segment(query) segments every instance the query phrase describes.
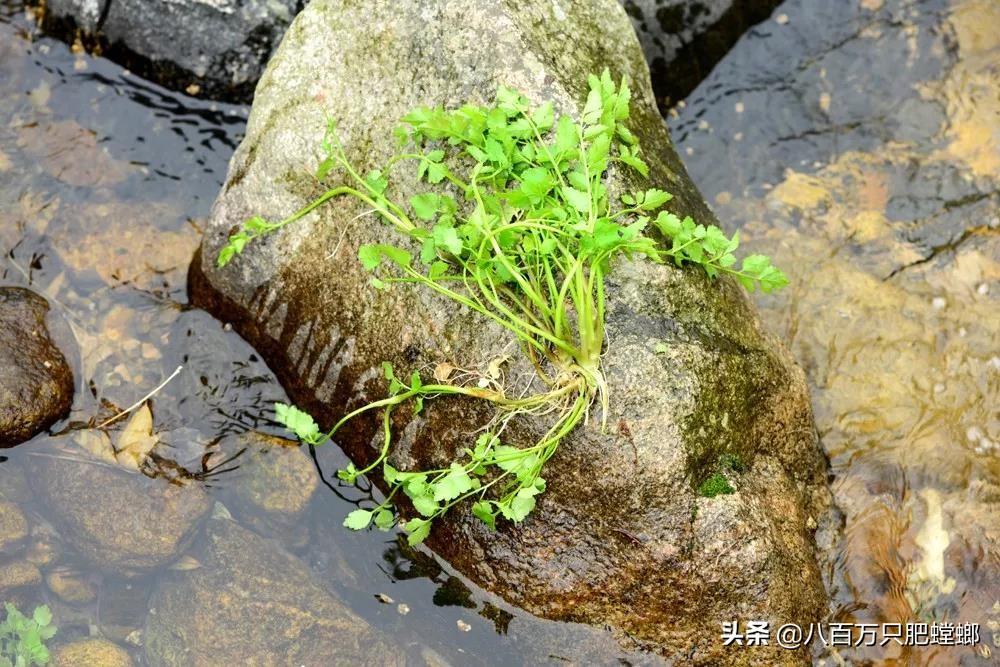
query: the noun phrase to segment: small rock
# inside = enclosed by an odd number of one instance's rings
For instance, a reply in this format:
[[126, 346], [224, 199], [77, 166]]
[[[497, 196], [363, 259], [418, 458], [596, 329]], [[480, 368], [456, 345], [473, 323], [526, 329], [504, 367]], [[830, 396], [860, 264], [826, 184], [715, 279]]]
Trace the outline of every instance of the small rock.
[[27, 289], [16, 287], [0, 287], [0, 447], [13, 446], [28, 439], [66, 414], [70, 408], [74, 389], [74, 382], [72, 372], [64, 356], [52, 341], [46, 323], [46, 317], [49, 307], [44, 298]]
[[62, 600], [71, 604], [86, 604], [94, 600], [96, 596], [96, 592], [93, 586], [77, 572], [68, 568], [57, 568], [47, 573], [45, 578], [48, 588]]
[[105, 580], [100, 588], [99, 594], [97, 623], [102, 635], [116, 642], [132, 643], [129, 638], [139, 637], [149, 608], [148, 603], [151, 590], [147, 579], [127, 580], [111, 578]]
[[131, 667], [135, 664], [128, 652], [120, 646], [102, 639], [95, 639], [91, 638], [76, 641], [55, 649], [50, 666], [53, 667]]
[[35, 565], [30, 563], [17, 561], [0, 566], [0, 597], [9, 591], [29, 586], [36, 585], [42, 581], [41, 573]]
[[789, 18], [787, 14], [782, 13], [775, 16], [775, 22], [780, 25], [785, 25], [789, 23]]
[[224, 439], [219, 446], [224, 468], [239, 466], [236, 470], [220, 475], [221, 482], [229, 488], [235, 497], [233, 508], [244, 522], [259, 532], [296, 545], [304, 544], [308, 539], [308, 527], [301, 519], [320, 482], [313, 463], [297, 442], [253, 432], [243, 434]]
[[46, 567], [58, 561], [62, 552], [61, 544], [58, 536], [52, 528], [47, 523], [32, 528], [30, 545], [23, 556], [26, 560], [40, 567]]
[[205, 552], [198, 556], [204, 567], [172, 574], [162, 580], [152, 597], [143, 638], [147, 661], [152, 667], [253, 664], [261, 665], [404, 664], [403, 655], [375, 630], [324, 589], [306, 565], [272, 541], [266, 540], [226, 519], [211, 519], [206, 529]]
[[457, 628], [463, 632], [467, 632], [471, 631], [471, 625], [466, 622], [462, 620], [457, 620]]
[[[99, 569], [126, 576], [173, 562], [187, 546], [211, 506], [209, 497], [199, 486], [170, 484], [167, 480], [150, 478], [115, 466], [88, 459], [88, 454], [77, 447], [74, 452], [75, 459], [40, 457], [30, 463], [39, 494], [51, 510], [51, 520], [58, 526], [65, 541]], [[69, 447], [75, 447], [75, 436], [59, 440]]]
[[23, 514], [17, 506], [12, 503], [0, 501], [0, 553], [8, 553], [11, 546], [23, 540], [28, 535], [28, 524]]

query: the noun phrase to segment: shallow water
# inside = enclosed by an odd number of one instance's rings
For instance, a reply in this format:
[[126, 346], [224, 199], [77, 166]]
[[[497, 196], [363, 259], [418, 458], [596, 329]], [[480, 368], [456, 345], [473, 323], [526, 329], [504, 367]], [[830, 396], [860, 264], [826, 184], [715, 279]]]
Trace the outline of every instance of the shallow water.
[[[18, 503], [33, 534], [13, 553], [0, 554], [0, 563], [38, 561], [44, 581], [9, 594], [23, 609], [44, 602], [52, 606], [59, 632], [52, 645], [91, 635], [108, 637], [128, 649], [138, 664], [145, 664], [142, 632], [150, 595], [162, 579], [199, 565], [199, 541], [154, 572], [129, 579], [102, 573], [77, 555], [52, 526], [55, 511], [31, 490], [37, 468], [68, 460], [95, 466], [79, 445], [78, 432], [107, 421], [182, 368], [150, 401], [156, 443], [148, 473], [157, 485], [200, 485], [225, 505], [241, 479], [240, 460], [222, 465], [214, 453], [219, 437], [252, 429], [278, 434], [281, 430], [260, 418], [274, 400], [287, 400], [271, 373], [239, 335], [186, 303], [186, 269], [200, 238], [199, 229], [223, 181], [228, 160], [240, 138], [248, 109], [185, 97], [136, 78], [114, 64], [35, 33], [33, 23], [11, 3], [3, 3], [0, 18], [0, 284], [29, 286], [47, 297], [56, 318], [66, 323], [77, 389], [70, 417], [33, 441], [0, 452], [0, 494]], [[618, 649], [611, 640], [588, 629], [534, 620], [467, 586], [426, 555], [400, 546], [394, 533], [349, 533], [339, 524], [364, 493], [333, 481], [313, 494], [301, 523], [283, 545], [311, 568], [317, 583], [401, 647], [410, 664], [511, 664], [599, 655], [611, 661]], [[60, 578], [81, 582], [97, 594], [92, 601], [69, 603], [52, 592]], [[346, 464], [339, 450], [331, 447], [317, 453], [321, 470], [332, 471]], [[120, 443], [127, 416], [109, 426], [110, 441]], [[257, 526], [259, 516], [237, 514], [243, 524]], [[94, 512], [105, 510], [98, 496]]]
[[785, 340], [809, 376], [817, 425], [832, 466], [834, 498], [844, 515], [846, 538], [828, 553], [834, 619], [849, 622], [951, 621], [980, 623], [983, 643], [976, 649], [858, 649], [824, 657], [828, 664], [865, 659], [915, 664], [995, 664], [1000, 644], [1000, 269], [1000, 6], [995, 0], [826, 2], [822, 0], [790, 0], [746, 36], [669, 120], [674, 137], [694, 179], [725, 225], [740, 230], [748, 248], [771, 254], [790, 276], [792, 286], [781, 294], [757, 299], [765, 320]]
[[[832, 466], [835, 497], [844, 515], [846, 538], [828, 551], [834, 619], [856, 621], [952, 620], [981, 622], [987, 652], [1000, 640], [1000, 511], [1000, 310], [1000, 119], [1000, 5], [990, 0], [837, 2], [791, 0], [747, 35], [669, 122], [695, 180], [727, 226], [740, 229], [748, 247], [773, 255], [794, 283], [784, 294], [758, 299], [765, 318], [786, 341], [809, 375], [817, 421]], [[139, 400], [181, 365], [182, 371], [152, 398], [157, 484], [196, 484], [227, 504], [241, 472], [211, 456], [219, 436], [251, 429], [279, 432], [257, 416], [284, 393], [251, 349], [221, 323], [186, 305], [185, 271], [245, 120], [246, 108], [199, 101], [151, 85], [102, 60], [33, 34], [31, 23], [4, 2], [0, 14], [0, 284], [26, 285], [46, 295], [71, 332], [77, 389], [72, 415], [56, 431], [98, 424]], [[334, 482], [313, 494], [300, 530], [284, 544], [310, 567], [318, 583], [402, 646], [411, 664], [513, 664], [568, 659], [611, 661], [615, 648], [586, 629], [537, 621], [464, 584], [424, 555], [401, 548], [393, 535], [347, 533], [339, 523], [362, 493]], [[198, 566], [198, 543], [152, 574], [126, 580], [92, 569], [48, 528], [53, 510], [24, 488], [23, 472], [58, 457], [85, 457], [69, 437], [44, 436], [0, 454], [0, 492], [16, 499], [35, 531], [23, 550], [0, 559], [21, 559], [49, 547], [60, 557], [41, 568], [85, 581], [97, 594], [91, 603], [63, 603], [45, 583], [17, 592], [23, 606], [45, 601], [54, 606], [60, 641], [93, 634], [111, 637], [143, 662], [142, 632], [150, 591], [178, 570]], [[833, 665], [841, 659], [908, 660], [913, 664], [954, 664], [961, 650], [896, 655], [883, 650], [820, 656]], [[319, 450], [320, 469], [332, 471], [343, 462], [339, 449]], [[970, 652], [971, 664], [988, 664], [996, 655]], [[117, 439], [127, 419], [108, 429]], [[237, 515], [248, 526], [261, 517]]]

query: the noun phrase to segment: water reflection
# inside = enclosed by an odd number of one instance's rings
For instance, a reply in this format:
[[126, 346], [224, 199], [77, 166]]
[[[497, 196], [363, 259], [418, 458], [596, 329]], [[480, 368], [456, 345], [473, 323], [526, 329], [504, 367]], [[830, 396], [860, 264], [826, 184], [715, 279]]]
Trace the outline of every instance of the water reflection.
[[747, 245], [772, 255], [793, 281], [785, 294], [758, 299], [766, 319], [785, 339], [809, 375], [818, 427], [833, 467], [836, 499], [846, 516], [846, 539], [831, 556], [836, 619], [858, 622], [952, 621], [981, 623], [984, 644], [975, 649], [902, 650], [897, 646], [843, 651], [827, 659], [909, 660], [909, 664], [955, 664], [961, 659], [993, 658], [1000, 639], [1000, 503], [1000, 181], [1000, 69], [1000, 5], [990, 0], [923, 1], [861, 0], [859, 4], [792, 0], [780, 7], [788, 22], [767, 21], [749, 34], [669, 121], [692, 174], [725, 224], [740, 228]]
[[[279, 433], [266, 418], [272, 403], [286, 396], [254, 351], [224, 324], [186, 305], [186, 269], [200, 238], [200, 225], [222, 183], [230, 154], [241, 138], [246, 108], [193, 100], [140, 80], [113, 65], [37, 35], [15, 3], [2, 2], [0, 24], [0, 283], [28, 286], [45, 296], [68, 332], [65, 346], [78, 385], [71, 415], [48, 434], [6, 451], [0, 459], [0, 515], [23, 519], [24, 530], [0, 543], [0, 598], [27, 608], [44, 601], [52, 606], [60, 630], [56, 644], [97, 634], [127, 649], [138, 664], [187, 664], [191, 657], [178, 657], [164, 627], [185, 631], [191, 651], [207, 651], [208, 662], [241, 662], [246, 654], [286, 656], [286, 636], [344, 658], [361, 637], [384, 652], [365, 655], [367, 660], [416, 664], [520, 664], [553, 659], [614, 661], [621, 655], [617, 643], [598, 629], [532, 620], [449, 574], [428, 554], [401, 546], [395, 533], [348, 533], [340, 522], [366, 492], [329, 479], [318, 485], [316, 470], [336, 470], [347, 462], [336, 447], [311, 452], [264, 438], [243, 438], [245, 432]], [[276, 563], [269, 573], [222, 559], [237, 542], [250, 561]], [[231, 607], [225, 601], [235, 595], [274, 602]], [[346, 618], [347, 635], [319, 618]], [[166, 626], [150, 615], [156, 606], [172, 617]], [[254, 641], [237, 641], [253, 627]], [[270, 620], [282, 628], [260, 630]]]

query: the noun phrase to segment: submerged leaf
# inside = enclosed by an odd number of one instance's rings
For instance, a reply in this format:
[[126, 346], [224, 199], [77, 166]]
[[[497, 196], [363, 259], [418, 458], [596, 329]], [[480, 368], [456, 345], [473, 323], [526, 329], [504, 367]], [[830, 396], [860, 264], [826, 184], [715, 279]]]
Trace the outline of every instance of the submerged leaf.
[[158, 440], [152, 433], [153, 427], [153, 418], [147, 402], [135, 411], [118, 438], [115, 457], [118, 463], [131, 469], [138, 470], [148, 457]]

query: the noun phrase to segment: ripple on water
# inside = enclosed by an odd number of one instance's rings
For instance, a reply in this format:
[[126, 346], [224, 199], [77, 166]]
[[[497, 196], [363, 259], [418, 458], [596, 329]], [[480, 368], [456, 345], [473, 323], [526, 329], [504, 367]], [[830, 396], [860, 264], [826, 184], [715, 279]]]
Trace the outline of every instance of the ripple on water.
[[[223, 182], [229, 157], [242, 136], [247, 108], [194, 100], [135, 78], [117, 66], [33, 33], [17, 2], [0, 3], [0, 283], [30, 286], [48, 298], [56, 315], [68, 322], [77, 390], [68, 426], [98, 425], [136, 401], [183, 365], [183, 370], [153, 397], [141, 429], [126, 417], [111, 425], [109, 438], [89, 429], [65, 438], [42, 435], [0, 455], [0, 499], [0, 568], [0, 598], [27, 607], [45, 600], [53, 606], [60, 641], [90, 635], [93, 627], [140, 659], [150, 601], [164, 582], [205, 581], [199, 570], [212, 564], [205, 538], [134, 516], [122, 504], [130, 493], [137, 507], [144, 487], [152, 498], [172, 498], [146, 515], [184, 514], [195, 533], [214, 521], [182, 504], [205, 494], [176, 492], [171, 485], [201, 485], [212, 501], [231, 505], [231, 513], [216, 504], [214, 517], [232, 516], [246, 527], [281, 540], [288, 560], [307, 565], [316, 583], [402, 649], [414, 664], [524, 664], [559, 658], [611, 662], [620, 655], [617, 643], [590, 627], [537, 621], [466, 585], [426, 555], [397, 543], [395, 533], [347, 534], [340, 522], [366, 493], [334, 484], [309, 494], [294, 473], [260, 479], [268, 454], [239, 446], [228, 436], [250, 430], [278, 432], [265, 416], [274, 400], [287, 400], [271, 372], [240, 337], [208, 315], [187, 306], [186, 270], [200, 239], [200, 224]], [[100, 467], [117, 464], [112, 447], [137, 438], [154, 453], [145, 467], [149, 480]], [[208, 632], [238, 637], [248, 621], [211, 613]], [[73, 480], [74, 497], [32, 490], [43, 474], [49, 479]], [[327, 471], [346, 465], [340, 450], [326, 447], [317, 453]], [[218, 595], [224, 598], [233, 572], [219, 572]], [[312, 461], [305, 459], [297, 473], [312, 471]], [[190, 609], [200, 620], [205, 606]], [[296, 526], [283, 525], [293, 513]]]
[[[986, 657], [1000, 638], [1000, 450], [1000, 368], [1000, 107], [1000, 4], [990, 0], [829, 3], [818, 0], [791, 0], [780, 7], [788, 21], [758, 25], [736, 48], [669, 122], [691, 172], [724, 223], [739, 228], [747, 247], [772, 255], [793, 281], [784, 293], [757, 299], [767, 321], [783, 336], [809, 375], [817, 423], [835, 475], [834, 491], [846, 519], [846, 538], [831, 559], [838, 565], [833, 588], [839, 619], [858, 622], [939, 620], [980, 622], [987, 646], [977, 649]], [[841, 652], [842, 657], [889, 659], [895, 649]], [[928, 651], [913, 658], [920, 664], [935, 657]], [[937, 659], [958, 660], [961, 648]]]

